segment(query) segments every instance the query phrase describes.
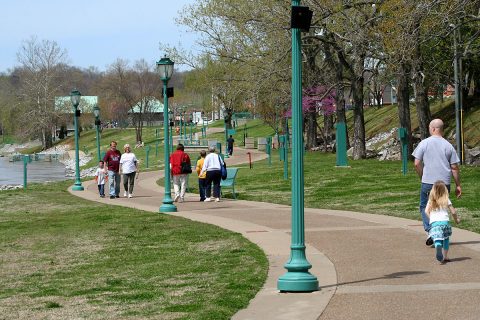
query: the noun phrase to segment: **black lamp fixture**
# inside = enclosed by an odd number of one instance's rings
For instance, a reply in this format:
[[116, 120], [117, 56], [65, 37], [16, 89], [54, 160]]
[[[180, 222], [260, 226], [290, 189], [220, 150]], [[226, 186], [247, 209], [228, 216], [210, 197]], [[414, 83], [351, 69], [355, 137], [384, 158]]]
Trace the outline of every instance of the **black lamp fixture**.
[[308, 8], [310, 7], [302, 6], [292, 6], [291, 21], [291, 29], [296, 29], [294, 28], [300, 29], [304, 32], [308, 32], [310, 28], [313, 14], [313, 11]]

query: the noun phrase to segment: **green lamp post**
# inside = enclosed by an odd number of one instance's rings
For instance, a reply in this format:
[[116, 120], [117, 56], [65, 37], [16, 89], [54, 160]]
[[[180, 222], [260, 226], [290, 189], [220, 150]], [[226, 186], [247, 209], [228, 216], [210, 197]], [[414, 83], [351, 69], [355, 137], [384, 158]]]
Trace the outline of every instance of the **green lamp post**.
[[173, 122], [171, 126], [170, 124], [170, 152], [173, 153], [173, 128], [175, 123], [174, 118], [175, 120], [174, 113], [171, 111], [169, 111], [169, 119], [173, 119]]
[[206, 138], [206, 124], [207, 120], [206, 117], [203, 117], [202, 120], [203, 131], [202, 134], [202, 138]]
[[[318, 279], [308, 271], [312, 265], [306, 260], [305, 245], [304, 214], [304, 185], [303, 138], [302, 129], [303, 125], [302, 108], [302, 67], [301, 44], [301, 28], [292, 26], [292, 121], [293, 125], [292, 152], [292, 162], [291, 166], [292, 178], [292, 225], [290, 253], [290, 259], [285, 265], [287, 272], [278, 279], [277, 288], [283, 292], [309, 292], [318, 290]], [[300, 0], [292, 0], [292, 12], [294, 7], [300, 5]]]
[[183, 115], [183, 121], [184, 129], [183, 131], [184, 135], [183, 139], [185, 140], [189, 139], [187, 137], [187, 128], [186, 113], [187, 113], [185, 109], [184, 108]]
[[81, 94], [77, 89], [73, 89], [70, 94], [71, 102], [73, 106], [74, 116], [75, 139], [75, 166], [76, 176], [74, 185], [72, 188], [73, 191], [83, 191], [84, 189], [81, 182], [80, 177], [79, 155], [78, 122], [79, 111], [78, 108], [80, 102]]
[[99, 162], [101, 160], [100, 151], [100, 134], [99, 134], [101, 122], [99, 117], [100, 115], [100, 108], [97, 106], [99, 105], [95, 105], [93, 109], [93, 112], [95, 117], [96, 135], [97, 156]]
[[225, 115], [224, 122], [225, 139], [225, 151], [224, 158], [229, 158], [228, 149], [228, 141], [227, 143], [228, 137], [227, 120], [226, 116]]
[[176, 212], [177, 210], [176, 206], [173, 204], [173, 200], [171, 196], [170, 166], [169, 158], [170, 156], [169, 139], [169, 117], [168, 106], [167, 85], [173, 73], [174, 62], [165, 56], [156, 63], [158, 72], [160, 73], [160, 77], [163, 82], [164, 110], [164, 119], [163, 123], [164, 127], [164, 145], [165, 183], [165, 189], [164, 198], [158, 212]]
[[183, 113], [184, 108], [183, 106], [179, 108], [179, 116], [180, 120], [179, 118], [180, 124], [180, 134], [179, 139], [183, 139], [184, 135], [183, 130], [184, 126]]

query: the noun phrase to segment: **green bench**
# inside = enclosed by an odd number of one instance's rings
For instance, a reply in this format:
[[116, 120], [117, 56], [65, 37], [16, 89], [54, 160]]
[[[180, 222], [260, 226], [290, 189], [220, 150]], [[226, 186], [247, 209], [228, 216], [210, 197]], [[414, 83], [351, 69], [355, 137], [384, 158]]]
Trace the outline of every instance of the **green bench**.
[[224, 188], [231, 188], [233, 193], [233, 198], [236, 199], [235, 186], [235, 181], [238, 170], [238, 168], [227, 168], [227, 177], [225, 180], [221, 180], [221, 182], [220, 184], [222, 196], [223, 196], [223, 192]]

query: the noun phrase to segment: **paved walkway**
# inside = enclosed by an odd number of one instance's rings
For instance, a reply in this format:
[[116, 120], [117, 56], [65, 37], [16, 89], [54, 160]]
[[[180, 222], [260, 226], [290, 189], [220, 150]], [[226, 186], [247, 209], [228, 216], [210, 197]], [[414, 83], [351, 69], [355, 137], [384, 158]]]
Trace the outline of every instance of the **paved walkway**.
[[[264, 286], [247, 308], [237, 313], [232, 319], [400, 319], [479, 319], [480, 309], [480, 235], [454, 228], [450, 257], [452, 262], [442, 266], [435, 261], [433, 249], [424, 245], [425, 238], [420, 222], [392, 217], [351, 212], [315, 209], [305, 209], [305, 218], [307, 249], [307, 258], [313, 266], [311, 272], [318, 277], [321, 289], [313, 293], [279, 293], [276, 288], [276, 279], [286, 271], [283, 267], [289, 256], [290, 206], [246, 201], [225, 200], [219, 203], [200, 203], [198, 195], [188, 194], [185, 203], [177, 203], [178, 211], [175, 215], [198, 221], [209, 223], [240, 233], [263, 249], [269, 260], [269, 276]], [[96, 187], [91, 181], [84, 184], [86, 191], [73, 193], [84, 198], [104, 203], [132, 207], [157, 213], [163, 197], [163, 189], [156, 184], [156, 180], [164, 175], [161, 171], [142, 173], [135, 188], [135, 197], [131, 199], [122, 198], [113, 200], [98, 198]], [[245, 150], [236, 147], [233, 157], [226, 160], [228, 166], [246, 162], [248, 158]], [[253, 151], [254, 160], [265, 159], [265, 154]], [[239, 174], [251, 174], [250, 170], [241, 170]]]

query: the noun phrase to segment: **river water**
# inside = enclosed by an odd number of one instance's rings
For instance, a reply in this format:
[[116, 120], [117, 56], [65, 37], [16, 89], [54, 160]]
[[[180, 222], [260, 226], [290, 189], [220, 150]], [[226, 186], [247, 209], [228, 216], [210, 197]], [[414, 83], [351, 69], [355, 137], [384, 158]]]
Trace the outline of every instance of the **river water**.
[[[42, 182], [51, 181], [66, 180], [65, 173], [65, 167], [62, 163], [55, 161], [50, 162], [40, 161], [33, 161], [27, 164], [27, 182]], [[7, 157], [0, 157], [0, 185], [10, 185], [23, 184], [23, 161], [9, 162]]]

